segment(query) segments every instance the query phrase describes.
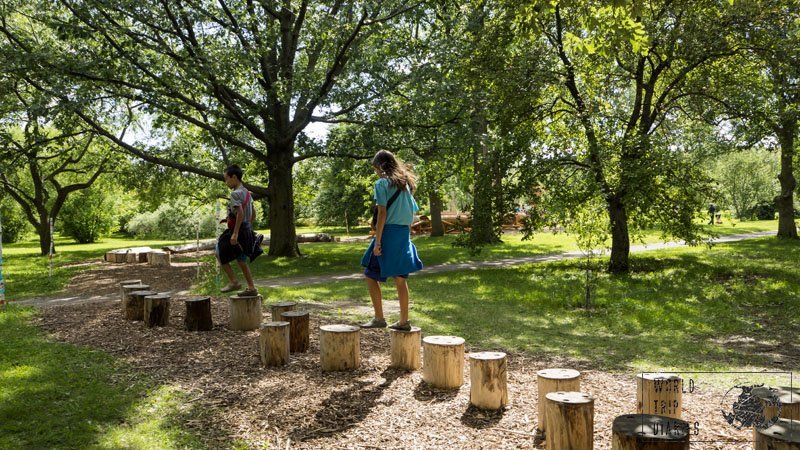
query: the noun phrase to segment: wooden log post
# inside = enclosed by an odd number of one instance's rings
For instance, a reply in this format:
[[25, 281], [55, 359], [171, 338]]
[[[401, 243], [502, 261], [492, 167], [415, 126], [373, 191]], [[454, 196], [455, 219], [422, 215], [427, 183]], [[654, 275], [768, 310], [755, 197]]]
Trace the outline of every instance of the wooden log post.
[[259, 328], [262, 320], [262, 312], [261, 307], [263, 298], [259, 295], [253, 296], [236, 296], [229, 297], [230, 328], [234, 330], [243, 331], [255, 330]]
[[128, 299], [125, 310], [125, 317], [127, 320], [138, 321], [144, 320], [144, 298], [151, 295], [156, 295], [158, 292], [147, 290], [139, 290], [128, 293]]
[[210, 297], [206, 297], [204, 298], [185, 300], [186, 312], [184, 320], [185, 329], [188, 331], [208, 331], [212, 330], [213, 326], [211, 310], [211, 304]]
[[588, 394], [580, 392], [552, 392], [545, 395], [546, 407], [546, 450], [593, 450], [593, 440], [594, 399]]
[[391, 358], [390, 367], [408, 370], [418, 370], [421, 366], [421, 358], [420, 354], [421, 346], [421, 328], [412, 326], [410, 331], [403, 331], [390, 329], [390, 350]]
[[147, 253], [146, 255], [147, 263], [152, 266], [169, 267], [171, 263], [171, 257], [170, 253], [160, 250], [155, 250]]
[[143, 281], [139, 279], [132, 279], [130, 280], [125, 280], [120, 282], [119, 284], [120, 288], [121, 299], [124, 303], [125, 299], [125, 291], [124, 287], [130, 285], [140, 285]]
[[281, 314], [285, 312], [294, 310], [297, 304], [296, 302], [279, 302], [270, 304], [270, 309], [271, 313], [272, 321], [282, 321]]
[[281, 314], [281, 320], [289, 322], [290, 344], [290, 353], [303, 353], [307, 351], [309, 346], [309, 312], [305, 311], [286, 311]]
[[637, 413], [642, 414], [648, 414], [672, 417], [672, 418], [681, 419], [682, 413], [682, 396], [683, 382], [682, 378], [674, 374], [664, 373], [642, 373], [637, 376]]
[[122, 293], [122, 311], [123, 315], [128, 321], [133, 319], [127, 319], [128, 315], [127, 314], [128, 304], [131, 292], [146, 290], [150, 290], [150, 286], [145, 284], [140, 283], [138, 284], [124, 285], [121, 287]]
[[464, 360], [464, 338], [452, 336], [428, 336], [423, 339], [423, 380], [431, 386], [442, 389], [459, 389], [463, 384]]
[[543, 369], [537, 372], [538, 412], [537, 428], [542, 433], [546, 432], [546, 395], [552, 392], [576, 392], [580, 391], [580, 379], [581, 373], [577, 370], [562, 368]]
[[263, 323], [260, 327], [259, 347], [260, 351], [260, 358], [263, 366], [267, 367], [287, 365], [289, 359], [290, 349], [289, 322], [281, 321], [271, 321]]
[[[336, 324], [334, 325], [325, 325], [320, 327], [320, 364], [323, 371], [332, 371], [353, 370], [359, 368], [361, 363], [360, 344], [360, 328], [355, 326]], [[282, 313], [285, 315], [289, 313]]]
[[612, 428], [612, 450], [688, 450], [690, 447], [688, 422], [670, 417], [645, 414], [632, 414], [615, 417]]
[[756, 429], [755, 434], [754, 450], [800, 450], [800, 421], [792, 420], [781, 418], [775, 424], [768, 428], [764, 429]]
[[773, 387], [763, 386], [752, 389], [752, 395], [759, 398], [764, 408], [763, 416], [768, 421], [776, 417], [792, 420], [800, 421], [800, 388], [796, 387]]
[[470, 403], [480, 409], [491, 410], [498, 410], [508, 405], [507, 373], [507, 363], [506, 354], [502, 352], [478, 352], [469, 354], [470, 364]]
[[167, 326], [169, 323], [169, 317], [171, 298], [169, 294], [157, 294], [144, 297], [144, 325], [150, 328], [157, 326]]

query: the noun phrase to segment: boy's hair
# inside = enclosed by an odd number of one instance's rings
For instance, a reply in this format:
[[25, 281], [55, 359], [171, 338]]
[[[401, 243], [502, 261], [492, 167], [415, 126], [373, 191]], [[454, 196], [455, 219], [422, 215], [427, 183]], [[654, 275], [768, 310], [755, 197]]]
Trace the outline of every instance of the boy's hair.
[[243, 173], [243, 171], [238, 165], [234, 164], [229, 166], [224, 170], [224, 173], [231, 177], [235, 177], [240, 181], [242, 181]]
[[408, 167], [396, 158], [394, 154], [387, 150], [381, 150], [376, 153], [371, 162], [373, 166], [381, 170], [383, 176], [389, 180], [391, 185], [404, 190], [407, 186], [413, 194], [416, 189], [416, 177]]

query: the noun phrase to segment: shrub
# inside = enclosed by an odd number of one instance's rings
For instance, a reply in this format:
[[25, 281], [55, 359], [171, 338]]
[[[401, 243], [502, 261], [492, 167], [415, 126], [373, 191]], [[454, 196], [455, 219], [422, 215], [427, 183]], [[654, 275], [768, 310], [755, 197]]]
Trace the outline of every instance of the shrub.
[[17, 242], [23, 238], [26, 234], [30, 232], [32, 228], [24, 215], [24, 213], [19, 205], [11, 200], [0, 201], [0, 218], [2, 221], [2, 239], [4, 243], [12, 243]]
[[100, 237], [105, 236], [116, 230], [118, 222], [117, 213], [117, 203], [113, 196], [99, 188], [93, 187], [71, 196], [65, 203], [57, 219], [60, 223], [60, 227], [63, 233], [71, 237], [79, 243], [89, 243], [96, 242]]
[[200, 237], [206, 238], [215, 236], [216, 224], [212, 207], [208, 206], [193, 208], [180, 200], [174, 203], [166, 203], [159, 206], [156, 211], [140, 213], [131, 218], [127, 226], [128, 231], [139, 238], [158, 239], [190, 239], [195, 237], [198, 224]]
[[750, 211], [751, 215], [756, 217], [759, 220], [774, 220], [776, 215], [777, 211], [776, 207], [774, 203], [769, 201], [761, 201], [754, 206]]

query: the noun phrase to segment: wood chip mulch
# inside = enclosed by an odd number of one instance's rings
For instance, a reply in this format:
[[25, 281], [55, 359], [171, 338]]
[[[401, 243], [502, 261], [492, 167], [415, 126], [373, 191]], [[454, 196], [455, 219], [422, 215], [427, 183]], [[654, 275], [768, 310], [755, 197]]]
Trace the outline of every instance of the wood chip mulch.
[[[361, 335], [362, 368], [352, 372], [324, 373], [319, 368], [319, 324], [352, 323], [352, 317], [312, 313], [309, 352], [291, 355], [289, 364], [280, 368], [262, 368], [259, 361], [257, 331], [240, 332], [227, 329], [229, 316], [226, 298], [212, 298], [213, 331], [189, 333], [183, 329], [184, 298], [174, 297], [169, 327], [148, 329], [139, 322], [123, 321], [120, 301], [43, 308], [36, 323], [57, 340], [104, 351], [130, 363], [132, 371], [145, 372], [154, 382], [176, 387], [186, 393], [193, 405], [207, 412], [182, 425], [199, 434], [210, 448], [228, 448], [236, 438], [256, 448], [319, 448], [545, 448], [535, 433], [537, 422], [537, 371], [545, 368], [568, 367], [582, 371], [582, 390], [595, 397], [594, 433], [596, 449], [611, 449], [611, 427], [614, 417], [635, 411], [636, 393], [635, 373], [612, 373], [596, 370], [584, 363], [571, 360], [514, 353], [508, 354], [508, 382], [510, 406], [499, 412], [480, 411], [469, 405], [469, 363], [465, 364], [464, 385], [456, 391], [440, 391], [423, 384], [421, 370], [410, 373], [389, 368], [389, 333], [385, 330], [365, 330]], [[752, 431], [735, 429], [726, 424], [718, 409], [723, 392], [708, 388], [684, 397], [684, 420], [702, 420], [702, 437], [706, 440], [734, 440], [738, 443], [709, 442], [693, 444], [692, 448], [715, 449], [751, 449]], [[493, 350], [472, 347], [467, 342], [467, 352]]]

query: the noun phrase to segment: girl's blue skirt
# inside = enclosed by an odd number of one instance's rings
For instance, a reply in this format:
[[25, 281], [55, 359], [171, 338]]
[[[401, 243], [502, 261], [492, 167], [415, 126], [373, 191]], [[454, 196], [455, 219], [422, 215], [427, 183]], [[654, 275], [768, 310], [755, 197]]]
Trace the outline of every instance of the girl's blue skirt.
[[418, 256], [416, 248], [410, 239], [410, 229], [408, 225], [385, 224], [382, 237], [382, 252], [381, 256], [372, 255], [375, 244], [374, 238], [361, 259], [361, 265], [366, 268], [365, 275], [379, 281], [384, 281], [389, 277], [406, 277], [411, 273], [418, 271], [424, 266]]

